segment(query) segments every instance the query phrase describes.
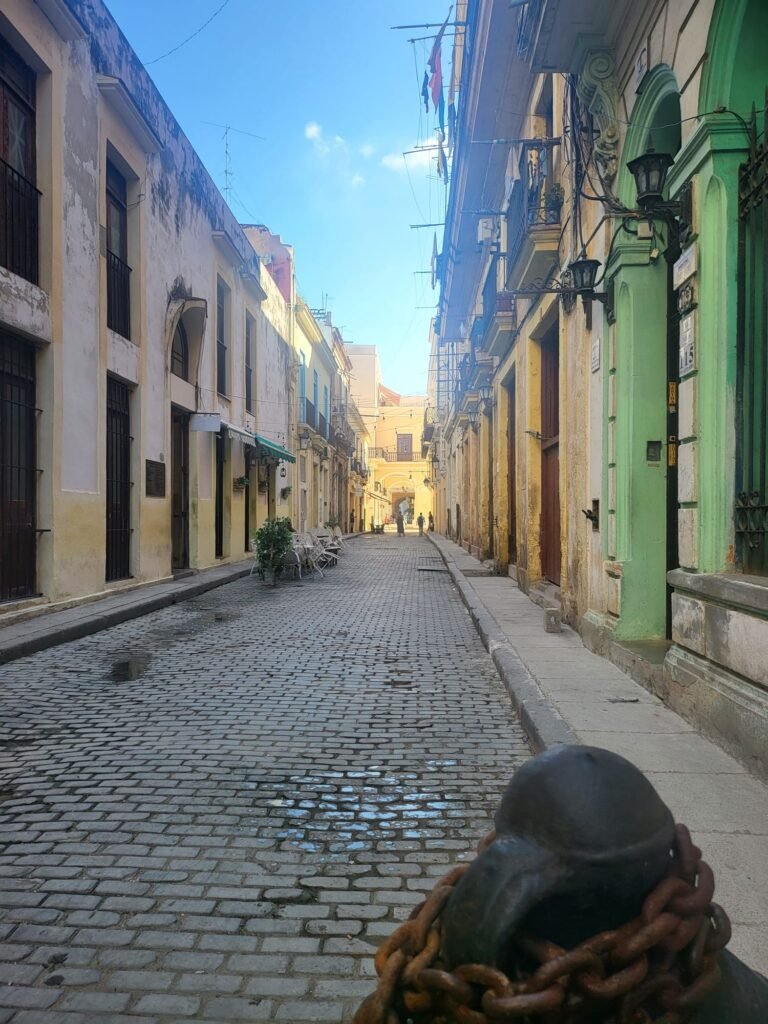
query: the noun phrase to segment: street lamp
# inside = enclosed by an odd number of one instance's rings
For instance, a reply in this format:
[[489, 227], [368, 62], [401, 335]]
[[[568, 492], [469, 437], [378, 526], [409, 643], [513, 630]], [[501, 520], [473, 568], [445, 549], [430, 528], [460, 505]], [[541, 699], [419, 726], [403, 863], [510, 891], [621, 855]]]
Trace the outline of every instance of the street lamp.
[[638, 205], [644, 210], [649, 208], [652, 210], [664, 201], [663, 195], [668, 171], [675, 161], [669, 153], [657, 153], [651, 144], [646, 152], [626, 164], [634, 178], [637, 194]]
[[300, 450], [305, 451], [309, 448], [311, 440], [310, 434], [306, 428], [305, 428], [299, 433], [298, 437], [300, 448]]
[[493, 388], [491, 383], [487, 383], [482, 385], [479, 390], [481, 399], [485, 405], [489, 404], [491, 400]]

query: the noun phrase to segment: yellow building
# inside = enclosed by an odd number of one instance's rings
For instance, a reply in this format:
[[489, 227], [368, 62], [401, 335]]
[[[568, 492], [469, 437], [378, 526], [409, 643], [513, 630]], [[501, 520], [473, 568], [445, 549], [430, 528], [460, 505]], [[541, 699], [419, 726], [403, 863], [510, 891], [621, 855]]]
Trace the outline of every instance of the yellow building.
[[351, 391], [370, 435], [369, 459], [370, 471], [366, 501], [367, 524], [379, 526], [394, 520], [401, 511], [407, 523], [414, 523], [421, 513], [426, 518], [433, 510], [432, 463], [422, 455], [422, 437], [425, 413], [429, 400], [427, 396], [403, 396], [383, 385], [376, 345], [346, 345], [354, 373]]
[[[0, 394], [21, 398], [2, 413], [4, 451], [11, 453], [10, 473], [0, 473], [0, 598], [6, 616], [73, 602], [245, 557], [259, 499], [272, 511], [287, 508], [274, 488], [254, 502], [253, 490], [268, 489], [278, 465], [291, 474], [288, 334], [272, 331], [262, 306], [278, 302], [261, 262], [142, 66], [101, 1], [78, 6], [58, 0], [6, 0], [0, 24], [2, 103], [12, 105], [18, 131], [0, 138], [1, 194], [14, 197], [13, 214], [0, 217]], [[269, 428], [262, 426], [264, 408], [272, 409]]]

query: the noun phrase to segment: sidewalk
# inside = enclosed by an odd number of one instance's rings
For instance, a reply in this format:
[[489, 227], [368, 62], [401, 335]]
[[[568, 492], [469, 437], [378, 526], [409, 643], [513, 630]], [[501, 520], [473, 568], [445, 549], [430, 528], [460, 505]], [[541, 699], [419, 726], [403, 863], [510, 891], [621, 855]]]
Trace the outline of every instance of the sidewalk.
[[577, 633], [564, 625], [561, 633], [545, 633], [543, 609], [532, 603], [509, 577], [475, 575], [483, 565], [454, 542], [430, 533], [429, 538], [439, 550], [536, 748], [541, 749], [560, 743], [578, 742], [613, 750], [635, 763], [648, 777], [679, 821], [687, 825], [717, 876], [717, 900], [727, 910], [735, 930], [730, 949], [757, 970], [768, 973], [768, 787], [749, 774], [746, 769], [608, 661], [587, 651]]
[[25, 620], [0, 626], [0, 664], [106, 629], [125, 621], [194, 597], [246, 575], [251, 571], [253, 560], [249, 558], [238, 562], [215, 567], [181, 579], [149, 584], [58, 611], [45, 611]]

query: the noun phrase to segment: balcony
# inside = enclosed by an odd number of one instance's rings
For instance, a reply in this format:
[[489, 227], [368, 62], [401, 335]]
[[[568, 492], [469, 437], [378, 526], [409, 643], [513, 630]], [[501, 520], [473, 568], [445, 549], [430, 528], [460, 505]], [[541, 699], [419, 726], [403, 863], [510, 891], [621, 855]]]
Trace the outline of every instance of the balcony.
[[495, 261], [491, 264], [483, 290], [483, 320], [484, 330], [478, 349], [485, 352], [490, 356], [501, 356], [507, 351], [513, 340], [517, 329], [517, 313], [515, 297], [511, 292], [499, 289], [499, 278], [506, 279], [506, 263], [502, 257], [499, 262]]
[[602, 0], [529, 0], [519, 14], [517, 41], [517, 52], [533, 73], [576, 72], [582, 68], [583, 52], [579, 46], [574, 46], [574, 40], [589, 40], [595, 49], [612, 49], [620, 30], [629, 36], [644, 14], [644, 5], [633, 4], [630, 0], [615, 0], [609, 6]]
[[328, 440], [328, 422], [324, 414], [318, 412], [318, 425], [317, 430], [320, 435]]
[[107, 251], [107, 322], [110, 329], [124, 337], [130, 339], [130, 278], [131, 268], [112, 252]]
[[311, 400], [305, 398], [301, 401], [303, 402], [303, 407], [301, 411], [302, 421], [304, 423], [313, 430], [317, 430], [317, 419], [315, 405]]
[[0, 265], [15, 274], [33, 283], [38, 284], [38, 212], [40, 192], [35, 186], [4, 161], [0, 160]]
[[515, 184], [506, 218], [507, 229], [506, 280], [507, 289], [513, 292], [525, 288], [546, 277], [558, 258], [558, 249], [561, 233], [562, 189], [552, 176], [551, 146], [525, 146], [520, 163], [520, 176]]
[[407, 462], [420, 461], [418, 456], [414, 455], [413, 451], [398, 453], [395, 449], [380, 447], [369, 448], [369, 457], [373, 459], [380, 459], [387, 462]]

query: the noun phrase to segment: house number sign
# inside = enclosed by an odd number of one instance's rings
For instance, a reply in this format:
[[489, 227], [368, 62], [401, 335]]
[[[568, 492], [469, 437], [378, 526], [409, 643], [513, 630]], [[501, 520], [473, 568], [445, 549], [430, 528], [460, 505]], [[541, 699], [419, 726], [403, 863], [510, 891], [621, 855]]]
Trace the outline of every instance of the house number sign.
[[681, 377], [690, 373], [695, 369], [695, 330], [693, 314], [689, 314], [680, 319], [679, 330], [679, 372]]

